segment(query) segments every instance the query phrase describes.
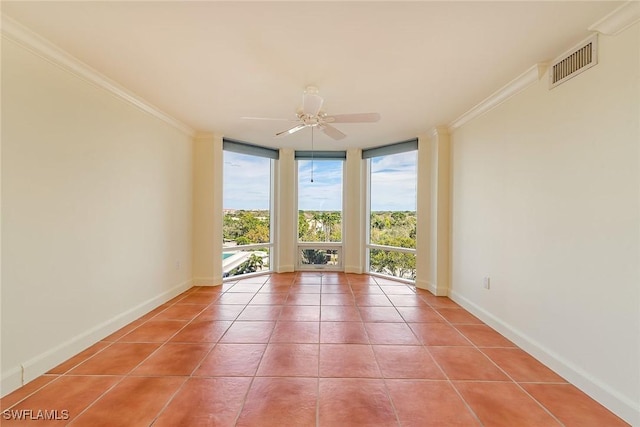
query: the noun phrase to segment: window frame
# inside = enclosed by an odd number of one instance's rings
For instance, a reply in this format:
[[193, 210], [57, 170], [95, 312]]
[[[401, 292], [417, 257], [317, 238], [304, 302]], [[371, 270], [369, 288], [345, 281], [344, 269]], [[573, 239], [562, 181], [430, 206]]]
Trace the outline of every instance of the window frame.
[[[341, 242], [304, 242], [299, 239], [298, 221], [295, 221], [294, 239], [296, 255], [295, 253], [296, 264], [295, 269], [298, 271], [344, 271], [344, 247], [345, 191], [344, 187], [346, 168], [346, 151], [296, 151], [294, 156], [295, 162], [295, 172], [294, 176], [295, 184], [295, 217], [298, 218], [299, 212], [299, 160], [313, 160], [319, 162], [331, 160], [337, 160], [342, 162], [342, 169], [341, 184], [342, 188], [340, 213], [341, 213]], [[324, 264], [302, 264], [302, 249], [337, 250], [337, 264], [332, 266]]]
[[417, 253], [417, 248], [408, 248], [376, 244], [371, 243], [371, 194], [372, 186], [371, 182], [372, 174], [371, 162], [373, 158], [408, 152], [415, 151], [416, 155], [416, 216], [417, 214], [417, 164], [418, 142], [417, 138], [405, 141], [386, 145], [362, 151], [362, 159], [365, 164], [364, 167], [366, 179], [365, 184], [365, 232], [364, 247], [365, 263], [364, 267], [367, 274], [378, 277], [390, 279], [411, 284], [415, 284], [415, 279], [408, 279], [378, 272], [371, 271], [371, 250], [381, 250], [386, 251], [413, 254], [415, 257]]
[[[272, 273], [274, 265], [276, 249], [275, 234], [276, 230], [275, 219], [276, 214], [275, 209], [276, 204], [275, 199], [275, 190], [274, 186], [275, 180], [276, 162], [279, 158], [279, 151], [277, 150], [231, 139], [223, 138], [223, 156], [225, 151], [231, 152], [243, 155], [265, 158], [269, 159], [269, 237], [269, 242], [265, 243], [254, 243], [229, 247], [224, 247], [224, 238], [222, 244], [222, 259], [220, 260], [222, 267], [223, 282], [228, 281], [237, 280], [264, 274]], [[236, 253], [249, 250], [251, 251], [263, 248], [268, 249], [268, 268], [263, 270], [250, 273], [234, 275], [228, 275], [229, 271], [225, 271], [224, 260], [224, 253]], [[224, 196], [225, 184], [223, 171], [223, 179], [222, 188], [224, 201]], [[238, 267], [235, 264], [231, 269]], [[223, 221], [225, 215], [223, 211]]]

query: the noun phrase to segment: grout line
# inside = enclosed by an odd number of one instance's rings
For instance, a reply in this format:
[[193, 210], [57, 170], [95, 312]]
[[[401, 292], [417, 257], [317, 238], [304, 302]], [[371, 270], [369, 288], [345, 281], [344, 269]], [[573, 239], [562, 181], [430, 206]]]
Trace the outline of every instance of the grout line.
[[316, 389], [316, 427], [320, 427], [320, 378], [318, 373], [318, 377], [316, 379], [317, 384]]
[[[347, 275], [328, 275], [320, 274], [320, 283], [319, 304], [310, 306], [300, 305], [291, 305], [291, 307], [317, 307], [319, 311], [319, 319], [310, 321], [317, 322], [318, 334], [317, 350], [318, 354], [316, 376], [316, 426], [320, 426], [320, 363], [323, 344], [321, 338], [322, 322], [359, 323], [364, 329], [367, 343], [323, 343], [327, 345], [367, 345], [373, 353], [376, 365], [380, 373], [380, 377], [368, 378], [382, 380], [384, 385], [387, 396], [393, 409], [398, 425], [401, 425], [398, 411], [391, 397], [388, 381], [395, 378], [385, 378], [380, 365], [374, 346], [379, 345], [408, 346], [412, 345], [422, 347], [443, 375], [444, 379], [401, 378], [412, 381], [446, 381], [452, 388], [478, 422], [483, 425], [478, 416], [454, 383], [503, 383], [514, 384], [535, 402], [560, 425], [564, 425], [551, 411], [524, 389], [523, 384], [545, 384], [564, 385], [572, 383], [564, 382], [517, 381], [484, 352], [488, 348], [522, 349], [517, 346], [508, 346], [480, 347], [473, 342], [463, 333], [459, 330], [459, 326], [470, 325], [484, 325], [499, 334], [491, 327], [483, 323], [453, 323], [443, 316], [439, 310], [446, 309], [452, 309], [468, 311], [461, 307], [441, 305], [441, 300], [430, 298], [430, 294], [420, 294], [409, 284], [402, 283], [416, 294], [425, 305], [407, 306], [418, 310], [426, 306], [442, 317], [442, 322], [409, 322], [401, 313], [398, 306], [393, 303], [390, 295], [403, 295], [412, 296], [407, 294], [394, 294], [388, 293], [381, 286], [373, 276], [365, 282], [354, 281]], [[275, 305], [252, 304], [256, 297], [270, 282], [277, 274], [268, 274], [262, 284], [254, 283], [246, 283], [250, 285], [260, 285], [255, 291], [245, 292], [230, 292], [237, 285], [242, 283], [242, 279], [235, 282], [227, 289], [216, 294], [214, 299], [207, 304], [189, 319], [156, 319], [159, 315], [184, 300], [189, 295], [199, 292], [193, 287], [173, 298], [173, 302], [153, 315], [145, 319], [138, 325], [114, 341], [97, 341], [106, 343], [105, 347], [60, 374], [43, 374], [56, 377], [16, 402], [7, 409], [14, 407], [25, 401], [65, 376], [71, 377], [76, 376], [95, 377], [106, 376], [119, 377], [117, 381], [103, 392], [76, 415], [71, 421], [75, 420], [95, 406], [97, 402], [121, 384], [125, 379], [134, 377], [132, 373], [159, 351], [173, 338], [190, 325], [208, 309], [218, 306], [244, 306], [232, 319], [213, 319], [212, 322], [229, 322], [228, 326], [209, 350], [199, 361], [189, 375], [185, 376], [180, 375], [184, 380], [156, 415], [151, 424], [155, 423], [185, 386], [190, 379], [195, 378], [194, 374], [219, 344], [233, 325], [239, 322], [238, 318], [250, 307], [274, 307]], [[99, 355], [116, 343], [123, 344], [145, 344], [141, 341], [120, 341], [125, 337], [152, 320], [163, 321], [185, 321], [184, 325], [163, 341], [150, 342], [159, 346], [129, 371], [123, 375], [106, 374], [74, 375], [69, 373], [74, 369]], [[502, 381], [472, 380], [452, 380], [431, 353], [430, 347], [459, 348], [473, 348], [478, 351], [501, 372], [508, 378]], [[469, 346], [428, 346], [411, 327], [411, 324], [445, 324], [452, 328], [468, 342]], [[365, 325], [367, 323], [397, 324], [401, 323], [410, 329], [414, 337], [418, 340], [419, 344], [373, 344]], [[360, 306], [356, 304], [355, 299], [356, 295], [384, 295], [391, 305], [400, 316], [401, 322], [364, 322], [360, 308], [366, 307], [370, 309], [381, 308], [376, 306]], [[261, 355], [253, 375], [241, 377], [251, 377], [250, 381], [235, 419], [234, 424], [238, 422], [246, 404], [249, 395], [267, 351], [279, 320], [279, 314], [278, 318], [269, 320], [251, 320], [251, 322], [269, 322], [274, 324], [266, 343], [249, 343], [264, 346], [264, 350]], [[324, 320], [322, 316], [322, 307], [340, 307], [336, 310], [344, 310], [344, 307], [355, 307], [360, 321], [331, 320]], [[314, 284], [305, 284], [304, 280], [310, 275], [295, 273], [289, 280], [277, 283], [287, 283], [285, 303], [292, 294], [294, 289], [300, 290], [300, 287], [309, 285], [318, 286]], [[348, 295], [355, 300], [353, 305], [341, 306], [322, 305], [325, 295]], [[246, 294], [253, 294], [246, 304], [216, 304], [222, 296], [231, 294], [239, 295]], [[347, 291], [341, 294], [323, 293], [323, 287], [328, 285], [342, 286]], [[376, 294], [357, 292], [357, 289], [370, 290], [379, 288], [382, 294]], [[139, 321], [149, 314], [148, 313], [122, 327], [125, 328], [135, 322]], [[147, 377], [167, 377], [175, 375], [143, 375]], [[306, 320], [289, 319], [284, 321], [299, 323]], [[184, 342], [179, 344], [212, 344], [200, 342]], [[281, 378], [299, 378], [288, 375]], [[306, 295], [306, 293], [296, 292], [296, 295]], [[330, 283], [323, 283], [331, 277]], [[281, 344], [299, 344], [293, 342]], [[246, 343], [228, 343], [232, 344], [248, 344]], [[356, 284], [356, 290], [352, 285]], [[180, 303], [184, 305], [190, 303]]]
[[[477, 414], [455, 386], [452, 380], [440, 364], [431, 353], [428, 346], [416, 333], [410, 326], [409, 322], [405, 322], [405, 323], [416, 337], [435, 365], [440, 371], [449, 385], [462, 401], [464, 405], [480, 426], [484, 425]], [[421, 295], [420, 297], [423, 301], [440, 316], [445, 324], [452, 326], [448, 320], [443, 316], [430, 304]], [[472, 346], [473, 344], [469, 340], [456, 329], [454, 330], [468, 341]], [[458, 346], [450, 346], [453, 347], [460, 347]]]
[[[322, 349], [321, 344], [321, 333], [322, 311], [322, 293], [321, 292], [320, 300], [318, 328], [318, 335], [317, 352], [318, 356], [317, 358], [316, 381], [316, 427], [320, 427], [320, 374], [321, 352]], [[321, 276], [321, 285], [322, 287], [322, 278]], [[322, 288], [321, 286], [321, 291], [322, 292]]]
[[[65, 371], [65, 372], [58, 374], [52, 374], [62, 376], [66, 375], [72, 370], [76, 368], [82, 364], [88, 361], [104, 351], [105, 350], [113, 345], [116, 342], [99, 341], [92, 345], [94, 345], [99, 344], [97, 343], [103, 342], [107, 343], [107, 345], [94, 354], [81, 361]], [[67, 361], [78, 355], [83, 352], [81, 352], [69, 358]], [[84, 351], [91, 347], [90, 345], [87, 349], [83, 350]], [[61, 364], [66, 363], [66, 361], [61, 363]]]
[[[26, 395], [7, 408], [2, 408], [2, 412], [3, 411], [13, 408], [27, 399], [31, 397], [49, 385], [57, 381], [65, 375], [63, 374], [46, 374], [46, 373], [41, 376], [50, 376], [57, 377], [50, 381]], [[12, 394], [13, 392], [1, 398], [4, 399]], [[19, 388], [13, 391], [15, 392], [21, 388]]]
[[[481, 347], [480, 347], [473, 342], [457, 328], [455, 324], [448, 320], [446, 317], [442, 316], [446, 322], [452, 327], [461, 335], [470, 342], [472, 348], [473, 348], [479, 352], [492, 364], [507, 377], [511, 381], [485, 381], [463, 380], [465, 382], [485, 382], [490, 383], [501, 382], [505, 382], [514, 384], [535, 402], [557, 422], [558, 422], [560, 426], [565, 426], [562, 422], [536, 399], [532, 396], [501, 367], [483, 352]], [[451, 380], [451, 384], [469, 408], [471, 407], [466, 401], [453, 382]], [[493, 328], [489, 327], [493, 331], [497, 332]], [[516, 346], [508, 348], [520, 348]], [[460, 308], [467, 312], [464, 308]], [[443, 347], [442, 345], [437, 347]], [[475, 412], [471, 411], [475, 414]]]
[[[391, 396], [389, 388], [387, 383], [387, 379], [384, 374], [381, 367], [376, 353], [373, 348], [373, 344], [370, 344], [371, 350], [373, 354], [375, 362], [377, 366], [380, 373], [380, 378], [379, 378], [382, 382], [388, 399], [391, 406], [397, 422], [397, 425], [400, 426], [402, 425], [400, 420], [399, 415], [393, 400]], [[365, 332], [368, 334], [365, 327]]]
[[[242, 404], [238, 411], [233, 424], [235, 426], [238, 422], [246, 404], [249, 393], [257, 376], [258, 371], [261, 364], [268, 349], [269, 343], [272, 334], [275, 329], [275, 322], [274, 327], [271, 332], [267, 341], [268, 342], [264, 344], [265, 346], [264, 350], [257, 364], [256, 369], [252, 377], [246, 392], [243, 398]], [[220, 340], [223, 338], [221, 336]]]
[[[69, 419], [69, 423], [75, 422], [75, 421], [92, 407], [102, 398], [108, 393], [114, 389], [123, 382], [127, 375], [120, 376], [120, 380], [115, 382], [112, 386], [108, 388], [82, 410], [78, 414], [73, 417]], [[90, 376], [96, 376], [95, 374]], [[117, 374], [112, 376], [118, 376]]]
[[514, 384], [523, 392], [533, 400], [540, 407], [554, 419], [560, 426], [564, 426], [564, 423], [559, 420], [555, 415], [540, 402], [535, 398], [518, 382], [501, 367], [488, 356], [483, 352], [481, 348], [476, 346], [476, 349], [486, 358], [493, 364], [509, 378], [513, 384]]
[[184, 381], [182, 383], [176, 390], [169, 398], [165, 404], [158, 412], [149, 425], [153, 425], [157, 420], [164, 412], [179, 393], [185, 386], [191, 377], [189, 376], [190, 377], [185, 377]]
[[485, 426], [482, 422], [479, 417], [457, 388], [449, 376], [437, 360], [433, 356], [429, 350], [428, 346], [426, 344], [422, 344], [425, 350], [431, 358], [432, 360], [444, 376], [450, 387], [451, 387], [461, 400], [470, 413], [477, 421], [480, 426]]

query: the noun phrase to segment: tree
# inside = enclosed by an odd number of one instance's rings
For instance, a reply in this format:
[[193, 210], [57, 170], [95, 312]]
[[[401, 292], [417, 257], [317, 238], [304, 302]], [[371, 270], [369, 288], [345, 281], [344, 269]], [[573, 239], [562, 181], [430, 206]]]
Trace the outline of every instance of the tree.
[[298, 237], [299, 239], [304, 241], [304, 237], [308, 235], [310, 227], [305, 214], [303, 210], [299, 210], [298, 223]]
[[239, 218], [240, 220], [240, 229], [242, 235], [246, 235], [249, 231], [253, 229], [259, 224], [259, 220], [255, 216], [254, 214], [250, 212], [242, 211]]
[[225, 213], [223, 220], [223, 239], [226, 241], [235, 241], [237, 245], [242, 245], [262, 243], [268, 243], [270, 240], [270, 228], [269, 211], [239, 211], [232, 213]]
[[409, 238], [415, 241], [416, 235], [416, 219], [415, 212], [411, 211], [396, 211], [390, 212], [372, 212], [370, 219], [370, 241], [375, 244], [383, 244], [384, 239], [405, 238]]
[[303, 264], [328, 264], [329, 258], [326, 254], [324, 250], [308, 249], [302, 250], [303, 256]]
[[253, 243], [268, 243], [270, 240], [270, 234], [269, 227], [262, 223], [258, 223], [251, 229], [245, 234], [246, 239]]
[[384, 217], [379, 213], [372, 213], [371, 215], [370, 224], [371, 222], [371, 227], [378, 230], [382, 230], [384, 227]]
[[337, 225], [341, 223], [341, 217], [340, 213], [336, 212], [324, 212], [318, 215], [320, 220], [325, 242], [335, 241], [339, 241], [341, 239], [334, 240], [336, 236], [336, 231], [339, 232], [339, 230], [335, 230]]
[[[415, 279], [416, 260], [414, 254], [390, 250], [372, 249], [370, 253], [370, 266], [373, 271], [401, 278]], [[415, 248], [415, 240], [408, 237], [386, 237], [379, 242], [380, 245], [407, 248]]]
[[256, 272], [262, 268], [264, 263], [262, 257], [252, 253], [247, 260], [242, 263], [238, 266], [229, 272], [230, 277], [231, 276], [250, 273]]
[[244, 236], [240, 236], [235, 239], [237, 245], [241, 246], [242, 245], [247, 245], [253, 243], [246, 237]]
[[391, 218], [392, 218], [394, 222], [394, 226], [396, 224], [402, 224], [405, 220], [407, 216], [405, 212], [397, 211], [395, 211], [391, 213]]
[[241, 232], [240, 227], [240, 223], [236, 217], [232, 214], [226, 213], [223, 219], [223, 240], [233, 241], [239, 236]]
[[335, 242], [341, 240], [341, 213], [333, 211], [299, 211], [298, 224], [298, 236], [300, 241], [309, 242]]

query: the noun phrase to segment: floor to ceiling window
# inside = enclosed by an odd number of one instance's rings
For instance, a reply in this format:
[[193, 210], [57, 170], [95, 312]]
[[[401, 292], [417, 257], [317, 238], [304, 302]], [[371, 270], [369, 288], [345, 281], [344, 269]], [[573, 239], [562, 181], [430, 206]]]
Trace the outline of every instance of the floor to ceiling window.
[[369, 272], [415, 281], [416, 269], [416, 225], [417, 183], [417, 139], [363, 151], [363, 158], [367, 160], [368, 180], [368, 209], [367, 268]]
[[342, 270], [342, 216], [343, 194], [343, 172], [346, 155], [345, 151], [310, 152], [296, 151], [295, 156], [297, 163], [298, 238], [298, 251], [297, 268], [302, 270], [313, 269]]
[[227, 277], [270, 271], [273, 264], [272, 256], [273, 252], [273, 194], [272, 190], [274, 163], [278, 156], [278, 151], [231, 140], [225, 139], [223, 143], [224, 156], [223, 173], [223, 252], [222, 257], [223, 277]]

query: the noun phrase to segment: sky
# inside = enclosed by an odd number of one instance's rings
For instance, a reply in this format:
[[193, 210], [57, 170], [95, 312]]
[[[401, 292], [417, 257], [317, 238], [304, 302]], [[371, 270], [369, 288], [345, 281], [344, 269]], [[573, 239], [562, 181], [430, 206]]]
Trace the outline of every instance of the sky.
[[[416, 151], [374, 158], [371, 162], [372, 177], [371, 182], [371, 211], [416, 211]], [[270, 159], [245, 155], [224, 151], [224, 179], [223, 204], [225, 209], [265, 210], [269, 208]], [[321, 211], [342, 210], [342, 178], [343, 162], [334, 160], [314, 160], [313, 165], [313, 184], [311, 180], [311, 160], [299, 160], [298, 165], [298, 187], [299, 203], [298, 210], [317, 210]]]
[[373, 158], [371, 161], [371, 211], [416, 211], [416, 195], [417, 173], [416, 167], [417, 161], [417, 151], [403, 153]]
[[317, 160], [313, 161], [313, 183], [311, 180], [312, 162], [309, 160], [298, 160], [298, 210], [334, 211], [342, 209], [342, 187], [343, 167], [344, 161], [338, 160]]
[[230, 209], [259, 210], [268, 210], [270, 203], [270, 176], [271, 160], [267, 158], [245, 155], [228, 151], [224, 151], [223, 178], [223, 209]]

